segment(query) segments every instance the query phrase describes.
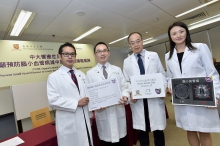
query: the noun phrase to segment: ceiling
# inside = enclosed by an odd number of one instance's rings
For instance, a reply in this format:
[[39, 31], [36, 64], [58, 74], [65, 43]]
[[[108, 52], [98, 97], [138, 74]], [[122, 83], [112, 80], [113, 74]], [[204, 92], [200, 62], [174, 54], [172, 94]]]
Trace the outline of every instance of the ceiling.
[[[102, 41], [108, 43], [130, 34], [131, 32], [136, 31], [142, 33], [144, 39], [152, 37], [156, 37], [167, 33], [168, 26], [174, 22], [180, 20], [193, 16], [199, 13], [204, 12], [208, 17], [220, 13], [220, 2], [217, 2], [208, 6], [176, 19], [175, 16], [181, 13], [205, 3], [209, 0], [0, 0], [0, 40], [18, 40], [27, 41], [50, 42], [69, 42], [74, 43], [72, 40], [94, 27], [98, 25], [102, 27], [102, 28], [90, 35], [77, 42], [78, 43], [96, 44], [97, 42]], [[17, 37], [9, 36], [7, 31], [9, 28], [11, 21], [16, 9], [31, 11], [37, 13], [35, 18], [21, 36]], [[115, 48], [124, 48], [128, 47], [126, 39], [108, 46]], [[84, 16], [79, 16], [74, 13], [80, 10], [84, 11], [87, 14]], [[154, 21], [157, 17], [159, 21]], [[202, 31], [201, 27], [198, 31]]]

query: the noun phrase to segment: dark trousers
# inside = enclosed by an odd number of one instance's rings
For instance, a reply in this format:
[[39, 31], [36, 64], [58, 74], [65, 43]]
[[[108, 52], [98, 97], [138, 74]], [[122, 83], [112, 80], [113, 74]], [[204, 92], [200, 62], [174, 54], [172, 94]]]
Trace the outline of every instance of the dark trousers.
[[[145, 119], [145, 123], [146, 127], [145, 131], [139, 130], [138, 135], [138, 136], [140, 143], [141, 146], [149, 146], [150, 144], [149, 137], [150, 125], [148, 115], [148, 104], [147, 99], [145, 99], [143, 100], [144, 104]], [[164, 134], [162, 130], [155, 130], [157, 131], [153, 131], [154, 139], [155, 146], [165, 146], [165, 141]]]
[[123, 137], [125, 138], [121, 138], [119, 141], [119, 142], [114, 143], [103, 141], [102, 142], [102, 146], [126, 146], [126, 142], [125, 139], [127, 138]]
[[[165, 142], [164, 135], [163, 131], [159, 130], [155, 130], [157, 131], [153, 131], [154, 139], [155, 146], [165, 146]], [[141, 146], [150, 146], [149, 136], [149, 132], [147, 131], [145, 131], [139, 130], [138, 136], [140, 143]]]

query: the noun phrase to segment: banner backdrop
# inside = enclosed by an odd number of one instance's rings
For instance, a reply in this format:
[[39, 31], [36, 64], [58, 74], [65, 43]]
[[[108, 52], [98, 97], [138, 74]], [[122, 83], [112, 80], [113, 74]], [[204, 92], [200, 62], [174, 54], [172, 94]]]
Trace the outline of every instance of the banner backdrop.
[[[0, 43], [0, 87], [10, 86], [12, 85], [36, 82], [46, 81], [49, 74], [57, 70], [61, 65], [60, 61], [58, 57], [58, 49], [63, 43], [36, 42], [24, 41], [9, 41], [1, 40]], [[75, 46], [77, 54], [76, 58], [76, 62], [74, 66], [85, 73], [90, 69], [96, 65], [95, 59], [93, 54], [93, 46], [88, 44], [72, 44]]]

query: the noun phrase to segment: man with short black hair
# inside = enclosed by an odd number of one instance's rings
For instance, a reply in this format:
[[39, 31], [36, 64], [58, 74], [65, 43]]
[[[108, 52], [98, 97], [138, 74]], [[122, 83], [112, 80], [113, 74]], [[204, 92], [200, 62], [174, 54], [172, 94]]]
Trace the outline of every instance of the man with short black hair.
[[49, 103], [52, 108], [56, 109], [56, 130], [58, 142], [58, 146], [93, 146], [90, 121], [87, 105], [89, 101], [89, 97], [85, 97], [84, 85], [86, 78], [84, 73], [74, 68], [73, 65], [76, 60], [76, 50], [74, 46], [70, 43], [66, 43], [61, 45], [58, 52], [59, 54], [59, 59], [61, 60], [62, 66], [56, 71], [50, 74], [48, 78], [47, 85], [47, 92]]

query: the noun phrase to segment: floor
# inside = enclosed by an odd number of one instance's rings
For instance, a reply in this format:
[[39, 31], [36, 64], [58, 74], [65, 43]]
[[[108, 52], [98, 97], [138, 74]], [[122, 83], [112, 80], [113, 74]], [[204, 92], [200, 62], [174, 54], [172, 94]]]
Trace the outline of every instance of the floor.
[[[183, 130], [179, 128], [177, 128], [175, 124], [174, 111], [172, 103], [170, 102], [171, 98], [170, 96], [169, 96], [165, 99], [167, 108], [169, 115], [169, 119], [167, 119], [167, 125], [165, 131], [164, 129], [165, 136], [166, 146], [189, 146], [188, 140], [187, 139], [186, 132]], [[210, 134], [212, 135], [213, 145], [211, 146], [220, 146], [220, 133], [214, 133]], [[151, 132], [150, 134], [150, 146], [154, 146], [153, 140], [153, 136]], [[140, 144], [138, 143], [134, 146], [140, 146]]]

